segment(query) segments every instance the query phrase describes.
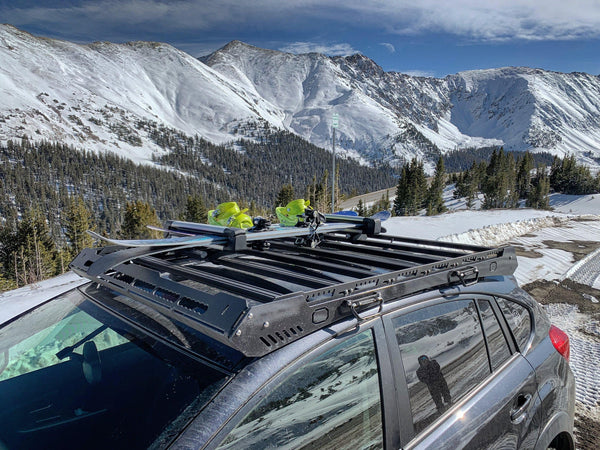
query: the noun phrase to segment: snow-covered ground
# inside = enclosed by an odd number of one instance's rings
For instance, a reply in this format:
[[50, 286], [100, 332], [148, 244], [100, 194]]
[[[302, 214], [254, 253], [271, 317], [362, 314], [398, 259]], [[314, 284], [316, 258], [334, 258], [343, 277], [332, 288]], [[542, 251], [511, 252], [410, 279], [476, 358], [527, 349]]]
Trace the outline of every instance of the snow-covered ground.
[[[389, 234], [401, 235], [491, 246], [510, 244], [522, 250], [518, 257], [519, 265], [515, 275], [521, 286], [540, 279], [557, 282], [568, 279], [600, 290], [600, 250], [593, 251], [576, 261], [573, 253], [553, 243], [570, 244], [576, 248], [583, 242], [600, 243], [600, 195], [578, 196], [552, 195], [551, 200], [554, 211], [543, 211], [527, 209], [482, 211], [458, 210], [434, 217], [394, 217], [384, 223]], [[600, 322], [571, 304], [552, 304], [544, 306], [552, 321], [569, 334], [571, 341], [571, 365], [577, 380], [578, 413], [600, 421], [600, 373], [597, 369], [600, 365]], [[74, 274], [70, 273], [44, 282], [0, 294], [0, 323], [36, 305], [69, 288], [84, 282]], [[600, 296], [588, 296], [590, 302], [599, 302]]]

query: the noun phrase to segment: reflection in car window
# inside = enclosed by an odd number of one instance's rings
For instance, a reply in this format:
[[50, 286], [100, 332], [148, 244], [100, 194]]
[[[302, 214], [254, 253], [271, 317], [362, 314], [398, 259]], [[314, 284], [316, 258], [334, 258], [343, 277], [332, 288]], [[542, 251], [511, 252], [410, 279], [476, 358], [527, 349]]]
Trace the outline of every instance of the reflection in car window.
[[[68, 315], [60, 321], [38, 331], [6, 350], [9, 358], [0, 374], [0, 381], [63, 362], [59, 357], [60, 351], [81, 341], [81, 345], [75, 347], [65, 356], [74, 355], [82, 356], [83, 339], [87, 341], [86, 337], [99, 330], [98, 334], [89, 339], [94, 341], [96, 348], [100, 351], [128, 342], [128, 340], [108, 328], [100, 329], [103, 324], [82, 311], [75, 310], [71, 307], [67, 310]], [[7, 330], [0, 334], [6, 334]], [[31, 329], [25, 332], [30, 333]]]
[[0, 398], [0, 448], [58, 448], [73, 447], [89, 449], [166, 447], [185, 425], [218, 391], [230, 377], [226, 373], [192, 359], [163, 342], [125, 323], [88, 300], [78, 291], [71, 291], [0, 328], [0, 353], [8, 356], [7, 364], [1, 364]]
[[478, 300], [484, 331], [486, 336], [489, 349], [492, 370], [496, 370], [502, 363], [510, 357], [510, 350], [508, 346], [508, 343], [501, 329], [497, 318], [489, 301], [487, 300]]
[[377, 361], [372, 332], [366, 331], [347, 340], [313, 360], [304, 364], [270, 392], [235, 428], [218, 448], [258, 448], [297, 449], [301, 448], [330, 449], [370, 449], [383, 447], [381, 407]]
[[523, 306], [515, 302], [498, 297], [497, 301], [513, 333], [521, 352], [525, 349], [531, 333], [531, 321], [529, 311]]
[[394, 318], [393, 322], [407, 381], [414, 426], [417, 433], [426, 427], [438, 417], [454, 402], [460, 399], [471, 390], [490, 373], [489, 365], [479, 319], [474, 302], [469, 300], [442, 303], [420, 309]]

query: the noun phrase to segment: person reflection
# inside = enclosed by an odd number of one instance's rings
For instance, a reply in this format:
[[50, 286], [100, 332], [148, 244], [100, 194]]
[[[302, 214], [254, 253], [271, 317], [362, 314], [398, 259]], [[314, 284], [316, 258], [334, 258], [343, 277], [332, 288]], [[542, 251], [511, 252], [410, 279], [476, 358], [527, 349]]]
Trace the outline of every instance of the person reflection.
[[446, 381], [441, 371], [440, 364], [435, 360], [430, 360], [427, 355], [422, 355], [418, 357], [419, 367], [416, 372], [418, 379], [422, 382], [426, 384], [438, 411], [443, 412], [445, 408], [442, 398], [448, 406], [451, 402], [451, 395]]

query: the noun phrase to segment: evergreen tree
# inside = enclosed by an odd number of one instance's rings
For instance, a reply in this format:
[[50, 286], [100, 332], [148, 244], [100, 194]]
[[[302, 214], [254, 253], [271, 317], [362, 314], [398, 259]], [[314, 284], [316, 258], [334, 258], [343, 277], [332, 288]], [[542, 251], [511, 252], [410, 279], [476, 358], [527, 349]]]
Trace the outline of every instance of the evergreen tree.
[[[16, 238], [16, 218], [15, 221], [10, 221], [3, 225], [0, 225], [0, 249], [1, 267], [3, 275], [3, 280], [2, 284], [7, 286], [7, 289], [11, 287], [18, 287], [18, 278], [15, 269], [17, 243]], [[10, 226], [9, 223], [14, 223], [14, 226]]]
[[447, 209], [444, 203], [443, 196], [443, 192], [445, 185], [445, 171], [443, 158], [440, 156], [437, 163], [433, 179], [427, 194], [427, 215], [436, 215], [445, 212]]
[[330, 205], [330, 191], [328, 187], [328, 171], [325, 170], [321, 179], [317, 184], [315, 175], [307, 190], [307, 197], [310, 202], [310, 205], [316, 210], [322, 212], [329, 212], [331, 208]]
[[290, 202], [295, 199], [294, 196], [294, 190], [292, 184], [286, 184], [282, 186], [282, 187], [277, 196], [276, 201], [275, 207], [284, 207]]
[[396, 190], [396, 197], [394, 203], [394, 208], [395, 214], [399, 216], [414, 215], [418, 215], [425, 204], [427, 193], [427, 183], [423, 164], [416, 157], [411, 160], [411, 162], [403, 165]]
[[362, 217], [364, 217], [367, 213], [364, 203], [362, 199], [359, 199], [356, 210], [358, 215]]
[[156, 210], [147, 203], [142, 201], [127, 202], [123, 224], [122, 222], [120, 236], [125, 239], [136, 239], [159, 238], [161, 233], [150, 229], [146, 225], [151, 225], [159, 227], [161, 225], [156, 214]]
[[395, 215], [400, 216], [409, 215], [406, 214], [409, 195], [409, 168], [407, 164], [403, 164], [400, 175], [396, 189], [396, 196], [394, 202], [394, 211]]
[[556, 191], [566, 194], [577, 195], [591, 194], [597, 192], [599, 188], [597, 181], [591, 174], [589, 168], [577, 164], [576, 160], [574, 155], [569, 155], [562, 159], [555, 157], [551, 166], [550, 181], [550, 187]]
[[62, 222], [69, 249], [70, 255], [74, 257], [83, 249], [93, 246], [93, 240], [86, 230], [94, 230], [94, 223], [92, 219], [92, 214], [85, 204], [81, 197], [77, 197], [70, 200], [65, 210]]
[[190, 222], [202, 223], [206, 223], [208, 219], [207, 215], [208, 211], [205, 205], [202, 197], [198, 195], [188, 195], [187, 200], [186, 209], [184, 215], [184, 220]]
[[485, 180], [483, 184], [484, 201], [483, 206], [484, 209], [498, 208], [513, 208], [517, 206], [518, 202], [518, 194], [516, 188], [516, 182], [515, 163], [513, 155], [509, 152], [505, 153], [502, 148], [498, 151], [494, 151], [486, 170]]
[[376, 201], [369, 210], [364, 213], [368, 215], [373, 215], [379, 212], [384, 211], [390, 211], [391, 204], [388, 191], [386, 189], [386, 192], [382, 194], [380, 200]]
[[56, 259], [57, 253], [55, 245], [50, 235], [48, 224], [46, 218], [39, 209], [34, 208], [27, 211], [17, 227], [16, 240], [16, 247], [13, 254], [15, 275], [18, 284], [23, 285], [38, 282], [55, 275], [58, 273]]
[[17, 288], [17, 285], [15, 281], [9, 278], [6, 278], [4, 274], [0, 274], [0, 293], [6, 291], [11, 290]]
[[534, 163], [533, 156], [527, 151], [520, 159], [518, 165], [517, 177], [516, 182], [519, 198], [523, 199], [528, 197], [529, 192], [531, 188], [531, 179], [532, 181], [531, 173], [534, 167]]
[[481, 188], [482, 171], [480, 167], [477, 163], [473, 162], [471, 168], [458, 175], [454, 194], [454, 198], [465, 198], [467, 208], [472, 208], [476, 197]]
[[539, 209], [550, 209], [549, 202], [550, 179], [546, 173], [546, 168], [538, 166], [536, 170], [536, 174], [532, 181], [532, 186], [526, 200], [526, 206], [529, 207]]

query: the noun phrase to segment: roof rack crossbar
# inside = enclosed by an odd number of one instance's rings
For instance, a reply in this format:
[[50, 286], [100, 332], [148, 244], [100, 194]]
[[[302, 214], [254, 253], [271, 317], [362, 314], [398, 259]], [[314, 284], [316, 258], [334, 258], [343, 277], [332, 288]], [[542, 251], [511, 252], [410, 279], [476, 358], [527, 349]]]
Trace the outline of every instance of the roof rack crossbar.
[[[334, 249], [344, 251], [360, 252], [362, 254], [366, 254], [383, 258], [389, 258], [390, 252], [383, 249], [371, 246], [370, 244], [362, 245], [362, 241], [355, 244], [345, 242], [331, 241], [330, 238], [322, 241], [320, 248]], [[429, 263], [433, 261], [447, 259], [432, 252], [415, 251], [416, 249], [409, 251], [403, 249], [401, 250], [394, 248], [394, 260], [405, 262], [409, 262], [423, 264]], [[455, 252], [452, 256], [459, 256]], [[360, 248], [356, 247], [360, 244]]]
[[233, 268], [258, 275], [282, 280], [287, 282], [312, 288], [317, 288], [326, 286], [331, 284], [336, 281], [328, 277], [322, 277], [312, 274], [311, 275], [298, 273], [290, 270], [275, 266], [269, 263], [254, 261], [248, 261], [241, 258], [234, 258], [224, 257], [213, 261], [213, 263]]
[[463, 250], [473, 252], [481, 252], [489, 249], [489, 247], [480, 246], [476, 245], [443, 241], [423, 239], [400, 236], [384, 235], [379, 235], [375, 236], [369, 236], [370, 239], [391, 241], [392, 242], [400, 242], [404, 244], [413, 244], [421, 246], [427, 246], [443, 248]]
[[259, 253], [261, 257], [270, 259], [293, 265], [298, 265], [304, 268], [309, 267], [316, 270], [335, 273], [340, 275], [361, 278], [372, 275], [374, 271], [364, 268], [357, 267], [349, 264], [342, 265], [339, 261], [332, 262], [321, 259], [317, 259], [299, 254], [274, 252], [267, 250], [265, 251], [251, 251], [250, 254], [255, 254]]
[[[322, 248], [314, 248], [298, 247], [297, 251], [316, 255], [320, 257], [326, 257], [338, 263], [344, 261], [357, 263], [366, 266], [372, 266], [390, 270], [397, 270], [417, 265], [419, 263], [403, 260], [398, 260], [388, 257], [378, 257], [359, 252], [343, 251], [339, 251]], [[280, 248], [292, 248], [295, 246], [291, 243], [278, 242], [271, 245]]]
[[260, 302], [269, 302], [280, 295], [283, 293], [274, 291], [238, 280], [233, 281], [229, 278], [207, 271], [185, 266], [182, 266], [175, 263], [151, 257], [145, 257], [137, 260], [141, 265], [182, 277], [195, 281]]
[[[397, 241], [390, 239], [386, 239], [377, 237], [377, 240], [373, 238], [366, 241], [357, 241], [356, 243], [370, 246], [387, 250], [398, 250], [435, 255], [445, 258], [457, 256], [464, 254], [464, 249], [452, 248], [428, 245], [424, 244], [402, 244]], [[346, 242], [349, 242], [345, 237], [337, 235], [328, 235], [327, 240]]]
[[[273, 298], [293, 291], [282, 284], [277, 283], [255, 273], [242, 271], [238, 268], [219, 265], [213, 265], [209, 266], [201, 264], [197, 265], [192, 264], [185, 267], [196, 270], [202, 274], [206, 273], [225, 278], [229, 280], [229, 285], [243, 283], [247, 286], [254, 286], [263, 290], [274, 293]], [[228, 285], [220, 288], [228, 290]]]

